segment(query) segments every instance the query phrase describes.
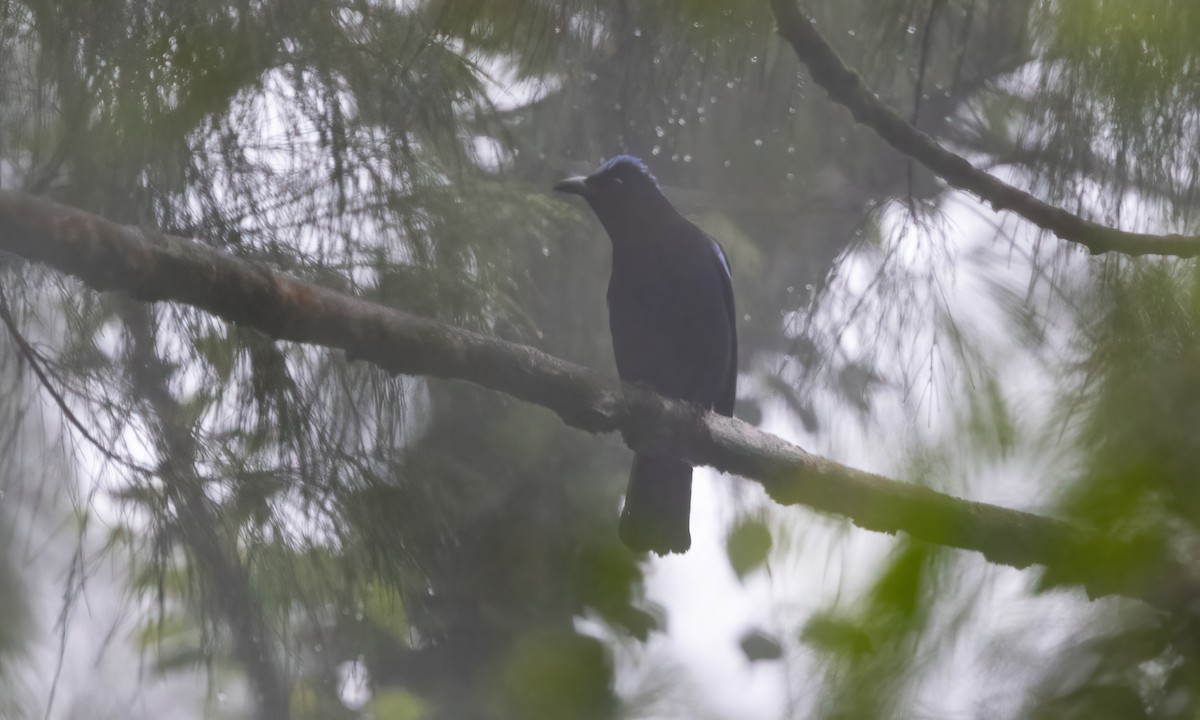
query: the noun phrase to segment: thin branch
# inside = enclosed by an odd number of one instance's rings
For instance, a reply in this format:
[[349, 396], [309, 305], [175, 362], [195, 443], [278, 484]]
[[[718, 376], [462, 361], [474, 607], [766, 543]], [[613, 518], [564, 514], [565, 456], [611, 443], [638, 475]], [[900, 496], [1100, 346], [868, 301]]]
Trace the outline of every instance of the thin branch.
[[1130, 561], [1147, 556], [1142, 546], [1120, 543], [1056, 519], [957, 498], [834, 463], [737, 420], [697, 411], [694, 407], [630, 386], [620, 388], [613, 380], [530, 347], [499, 340], [322, 288], [179, 237], [113, 223], [97, 216], [24, 194], [0, 192], [0, 248], [77, 277], [96, 290], [120, 290], [139, 300], [183, 303], [275, 338], [339, 349], [391, 372], [465, 380], [550, 409], [570, 425], [592, 432], [620, 432], [629, 448], [669, 455], [759, 481], [777, 504], [805, 506], [848, 518], [863, 529], [889, 533], [904, 532], [926, 542], [980, 552], [991, 562], [1020, 568], [1045, 564], [1056, 582], [1083, 584], [1091, 594], [1122, 594], [1141, 598], [1163, 608], [1180, 609], [1200, 601], [1200, 585], [1182, 565], [1160, 558], [1154, 563]]
[[29, 365], [42, 388], [49, 394], [68, 423], [96, 450], [105, 458], [142, 475], [153, 475], [151, 469], [120, 456], [101, 443], [78, 418], [70, 408], [62, 393], [57, 389], [42, 364], [43, 359], [38, 352], [21, 334], [12, 315], [2, 289], [0, 289], [0, 320], [6, 328], [21, 354]]
[[942, 147], [937, 141], [902, 118], [866, 87], [857, 73], [849, 69], [816, 28], [815, 23], [800, 11], [794, 0], [771, 0], [780, 35], [791, 45], [814, 79], [834, 101], [846, 107], [858, 122], [871, 128], [895, 149], [921, 163], [952, 186], [974, 194], [991, 205], [995, 211], [1009, 210], [1064, 240], [1082, 245], [1094, 254], [1117, 252], [1128, 255], [1162, 255], [1189, 258], [1200, 254], [1200, 236], [1158, 235], [1127, 232], [1088, 221], [1063, 209], [1055, 207], [973, 166], [964, 158]]
[[264, 720], [286, 720], [290, 717], [288, 685], [275, 656], [269, 625], [254, 594], [248, 570], [238, 556], [235, 542], [221, 532], [220, 520], [204, 492], [202, 478], [196, 473], [197, 449], [192, 430], [183, 418], [182, 410], [167, 388], [170, 372], [155, 350], [152, 318], [146, 306], [126, 300], [122, 303], [121, 316], [131, 339], [129, 375], [135, 398], [147, 406], [156, 425], [155, 439], [161, 458], [160, 467], [167, 493], [175, 507], [183, 541], [191, 552], [202, 580], [201, 588], [213, 602], [228, 626], [235, 654], [249, 677], [254, 693], [258, 716]]
[[[935, 22], [939, 11], [945, 0], [933, 0], [926, 21], [922, 38], [918, 72], [913, 92], [913, 105], [910, 122], [915, 129], [920, 127], [920, 116], [925, 80], [934, 31]], [[913, 196], [914, 174], [913, 161], [911, 156], [908, 161], [906, 170], [908, 191], [908, 205], [910, 212], [914, 212], [915, 206]]]

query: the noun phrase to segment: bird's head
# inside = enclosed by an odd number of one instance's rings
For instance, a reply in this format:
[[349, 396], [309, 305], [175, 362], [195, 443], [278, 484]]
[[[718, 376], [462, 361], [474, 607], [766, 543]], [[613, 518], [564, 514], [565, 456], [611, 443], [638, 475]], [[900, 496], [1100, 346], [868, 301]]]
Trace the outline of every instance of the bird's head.
[[586, 176], [568, 177], [555, 184], [554, 189], [560, 192], [579, 195], [585, 199], [603, 222], [615, 213], [624, 215], [635, 209], [667, 202], [660, 190], [655, 179], [643, 161], [631, 155], [618, 155], [603, 163], [595, 172]]

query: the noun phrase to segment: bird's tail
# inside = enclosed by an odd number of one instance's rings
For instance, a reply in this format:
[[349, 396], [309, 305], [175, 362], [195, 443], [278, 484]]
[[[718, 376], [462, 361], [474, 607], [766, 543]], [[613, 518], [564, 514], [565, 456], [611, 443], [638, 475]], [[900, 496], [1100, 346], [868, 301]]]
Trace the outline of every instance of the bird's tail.
[[634, 460], [619, 526], [620, 537], [627, 547], [638, 552], [652, 551], [660, 555], [676, 552], [681, 553], [688, 551], [691, 542], [689, 525], [692, 479], [692, 466], [675, 459], [663, 456], [636, 454]]

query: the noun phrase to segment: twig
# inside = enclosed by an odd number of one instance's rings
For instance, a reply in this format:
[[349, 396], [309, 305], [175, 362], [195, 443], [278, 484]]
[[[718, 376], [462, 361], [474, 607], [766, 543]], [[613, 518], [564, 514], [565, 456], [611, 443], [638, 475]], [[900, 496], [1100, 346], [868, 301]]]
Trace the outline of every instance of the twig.
[[249, 572], [238, 557], [236, 543], [222, 533], [220, 521], [204, 492], [196, 467], [198, 453], [192, 429], [187, 425], [180, 407], [166, 387], [170, 372], [155, 350], [151, 316], [148, 307], [126, 300], [122, 304], [121, 316], [131, 340], [129, 375], [135, 397], [147, 406], [153, 416], [165, 488], [175, 507], [183, 541], [191, 552], [202, 580], [201, 588], [211, 598], [229, 629], [235, 654], [249, 678], [254, 691], [257, 715], [264, 720], [286, 720], [290, 717], [288, 684], [277, 660], [269, 626], [253, 590]]
[[52, 398], [69, 424], [91, 445], [107, 459], [144, 475], [154, 474], [151, 469], [120, 456], [106, 447], [87, 429], [70, 408], [65, 399], [55, 386], [42, 366], [42, 357], [29, 343], [20, 332], [12, 315], [6, 298], [0, 288], [0, 319], [6, 327], [22, 356], [28, 363], [42, 387]]
[[966, 159], [942, 147], [937, 141], [902, 118], [864, 85], [859, 75], [848, 68], [816, 28], [815, 24], [799, 10], [794, 0], [771, 0], [780, 35], [791, 45], [814, 79], [834, 101], [846, 107], [857, 121], [871, 128], [895, 149], [921, 163], [952, 186], [974, 194], [991, 205], [995, 211], [1009, 210], [1064, 240], [1079, 244], [1094, 254], [1117, 252], [1128, 255], [1160, 255], [1190, 258], [1200, 254], [1200, 236], [1158, 235], [1127, 232], [1095, 223], [1049, 204], [972, 166]]

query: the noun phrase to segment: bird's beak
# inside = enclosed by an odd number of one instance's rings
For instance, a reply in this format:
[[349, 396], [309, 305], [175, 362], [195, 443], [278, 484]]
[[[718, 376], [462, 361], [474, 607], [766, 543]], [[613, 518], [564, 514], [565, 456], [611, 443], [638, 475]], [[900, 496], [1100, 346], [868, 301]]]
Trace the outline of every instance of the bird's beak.
[[583, 176], [572, 176], [564, 179], [555, 184], [553, 189], [560, 192], [579, 195], [586, 198], [592, 194], [592, 188], [587, 183], [587, 177]]

